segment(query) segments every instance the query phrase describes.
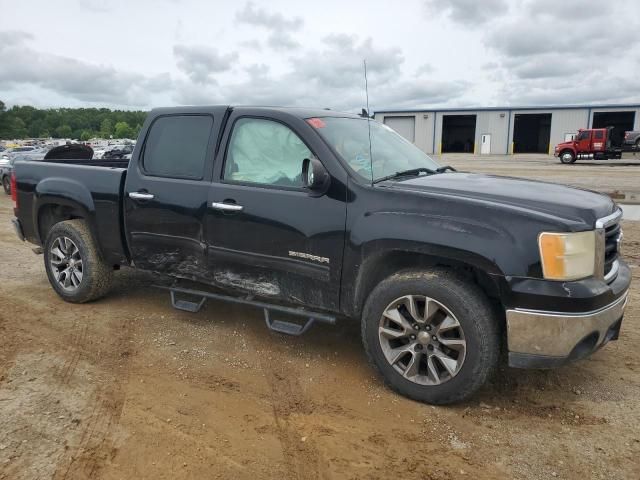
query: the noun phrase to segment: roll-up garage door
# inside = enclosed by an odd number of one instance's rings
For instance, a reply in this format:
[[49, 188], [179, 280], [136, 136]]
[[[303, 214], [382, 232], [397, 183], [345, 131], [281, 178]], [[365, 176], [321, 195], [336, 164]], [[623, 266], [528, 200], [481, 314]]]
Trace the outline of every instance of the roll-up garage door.
[[415, 139], [415, 116], [397, 116], [393, 117], [384, 117], [384, 123], [408, 140], [414, 143]]

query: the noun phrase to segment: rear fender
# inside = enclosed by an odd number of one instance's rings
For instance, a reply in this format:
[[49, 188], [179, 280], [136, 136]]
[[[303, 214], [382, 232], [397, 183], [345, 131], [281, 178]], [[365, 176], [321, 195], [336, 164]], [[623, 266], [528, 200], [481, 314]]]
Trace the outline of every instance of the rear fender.
[[[36, 222], [40, 217], [40, 213], [43, 208], [49, 206], [61, 206], [70, 211], [73, 218], [82, 218], [86, 220], [95, 237], [95, 206], [93, 198], [87, 187], [80, 182], [72, 179], [57, 177], [51, 177], [43, 180], [36, 185], [35, 189], [32, 215]], [[40, 230], [40, 225], [36, 223], [35, 228], [38, 239], [41, 244], [46, 240], [42, 236]]]

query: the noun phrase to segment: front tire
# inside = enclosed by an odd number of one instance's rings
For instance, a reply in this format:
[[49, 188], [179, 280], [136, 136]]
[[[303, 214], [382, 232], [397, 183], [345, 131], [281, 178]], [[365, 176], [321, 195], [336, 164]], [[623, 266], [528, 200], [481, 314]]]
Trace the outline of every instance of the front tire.
[[90, 230], [85, 221], [80, 219], [74, 219], [61, 222], [54, 225], [48, 232], [44, 247], [44, 257], [45, 267], [49, 281], [56, 293], [66, 301], [73, 303], [83, 303], [98, 299], [107, 294], [111, 287], [113, 272], [113, 268], [101, 258]]
[[7, 195], [10, 195], [11, 193], [11, 181], [9, 177], [10, 176], [4, 176], [2, 179], [2, 183], [4, 191]]
[[574, 153], [570, 150], [566, 150], [561, 153], [559, 157], [561, 162], [564, 164], [571, 164], [575, 162], [576, 161], [576, 157]]
[[364, 346], [370, 361], [391, 388], [412, 399], [432, 404], [449, 404], [467, 399], [485, 383], [497, 367], [500, 350], [500, 337], [498, 323], [491, 305], [481, 290], [452, 271], [440, 268], [424, 271], [403, 271], [382, 281], [370, 294], [364, 308], [362, 320], [362, 335]]

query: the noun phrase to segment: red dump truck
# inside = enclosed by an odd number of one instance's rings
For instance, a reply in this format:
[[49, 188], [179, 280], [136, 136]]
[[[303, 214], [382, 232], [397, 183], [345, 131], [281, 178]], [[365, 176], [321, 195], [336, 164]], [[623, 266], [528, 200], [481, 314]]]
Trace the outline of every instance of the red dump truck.
[[611, 133], [613, 127], [590, 129], [580, 129], [573, 140], [561, 143], [555, 146], [554, 156], [559, 158], [562, 163], [568, 164], [573, 163], [577, 160], [597, 160], [620, 159], [622, 155], [622, 149], [618, 146], [613, 145], [611, 138]]

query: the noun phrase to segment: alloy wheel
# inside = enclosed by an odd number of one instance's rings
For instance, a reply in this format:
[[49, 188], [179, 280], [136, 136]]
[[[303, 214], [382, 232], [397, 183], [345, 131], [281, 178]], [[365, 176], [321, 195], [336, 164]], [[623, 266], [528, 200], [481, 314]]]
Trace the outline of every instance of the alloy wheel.
[[407, 295], [394, 300], [385, 308], [379, 323], [378, 335], [383, 354], [390, 365], [407, 380], [422, 385], [438, 385], [450, 380], [460, 371], [466, 356], [466, 342], [463, 330], [457, 318], [441, 303], [429, 297], [417, 295]]
[[64, 290], [71, 291], [78, 289], [82, 281], [83, 275], [83, 262], [78, 248], [74, 242], [68, 237], [57, 237], [52, 243], [49, 251], [50, 255], [49, 262], [51, 270], [56, 281]]

